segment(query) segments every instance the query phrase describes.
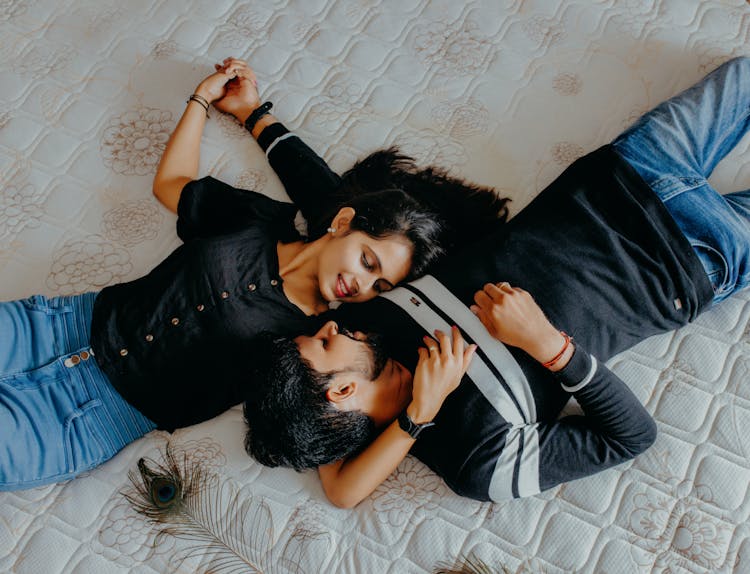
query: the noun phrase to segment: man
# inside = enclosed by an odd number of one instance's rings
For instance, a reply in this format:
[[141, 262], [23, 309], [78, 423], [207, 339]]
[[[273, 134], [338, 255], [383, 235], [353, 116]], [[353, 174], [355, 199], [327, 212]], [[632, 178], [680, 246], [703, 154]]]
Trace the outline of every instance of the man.
[[[360, 306], [343, 306], [335, 312], [337, 321], [388, 335], [388, 355], [410, 370], [424, 362], [424, 350], [419, 358], [414, 353], [420, 336], [456, 324], [466, 340], [479, 346], [459, 387], [448, 395], [434, 419], [409, 420], [409, 409], [386, 429], [393, 441], [358, 453], [362, 443], [352, 443], [352, 457], [333, 464], [334, 476], [360, 461], [364, 464], [350, 480], [326, 486], [329, 467], [320, 468], [324, 484], [331, 499], [348, 506], [373, 486], [367, 468], [380, 477], [389, 472], [408, 449], [444, 478], [456, 492], [473, 498], [497, 500], [534, 494], [547, 488], [609, 468], [642, 452], [654, 439], [654, 423], [626, 386], [601, 363], [651, 335], [679, 328], [710, 306], [750, 283], [750, 192], [720, 195], [705, 181], [717, 163], [733, 148], [750, 126], [750, 58], [737, 58], [723, 65], [693, 87], [649, 112], [614, 142], [578, 160], [511, 221], [478, 245], [448, 258], [428, 276]], [[307, 363], [314, 375], [318, 361], [309, 338], [300, 337], [289, 354], [274, 359], [259, 376], [272, 381], [274, 365], [281, 361]], [[364, 379], [353, 377], [346, 356], [325, 366], [329, 379], [325, 394], [333, 410], [347, 411], [332, 399], [342, 383]], [[249, 451], [263, 452], [262, 418], [271, 414], [258, 413], [252, 395], [246, 402]], [[580, 404], [586, 416], [557, 418], [571, 394]], [[427, 344], [430, 355], [452, 344], [445, 337]], [[384, 399], [392, 416], [411, 402]], [[537, 333], [547, 340], [544, 353], [533, 353]], [[435, 423], [416, 436], [415, 423]], [[560, 351], [551, 352], [551, 325]], [[336, 495], [339, 488], [358, 492], [354, 497]], [[327, 337], [319, 331], [311, 340]]]

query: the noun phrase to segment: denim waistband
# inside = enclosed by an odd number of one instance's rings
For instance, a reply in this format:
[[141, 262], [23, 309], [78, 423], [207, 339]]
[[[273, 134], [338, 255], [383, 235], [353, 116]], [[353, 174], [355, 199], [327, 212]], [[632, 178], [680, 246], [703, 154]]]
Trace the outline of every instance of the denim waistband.
[[77, 392], [81, 393], [80, 401], [101, 408], [91, 408], [88, 416], [97, 420], [99, 433], [98, 439], [115, 452], [157, 426], [123, 398], [114, 388], [97, 363], [90, 345], [91, 320], [96, 292], [91, 292], [78, 295], [55, 297], [48, 300], [49, 310], [56, 310], [54, 327], [61, 354], [59, 359], [72, 381], [78, 380]]

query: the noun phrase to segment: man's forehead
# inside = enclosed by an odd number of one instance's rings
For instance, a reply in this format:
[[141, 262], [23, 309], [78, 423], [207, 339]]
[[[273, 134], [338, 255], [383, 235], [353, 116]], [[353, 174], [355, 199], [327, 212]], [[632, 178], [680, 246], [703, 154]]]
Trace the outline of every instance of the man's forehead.
[[323, 372], [335, 372], [339, 374], [346, 374], [350, 376], [354, 374], [361, 375], [368, 379], [372, 377], [374, 366], [374, 357], [366, 342], [340, 334], [336, 337], [342, 337], [342, 341], [346, 341], [346, 348], [341, 347], [331, 349], [331, 345], [324, 349], [321, 339], [309, 336], [302, 335], [295, 338], [301, 356], [309, 362], [316, 371]]

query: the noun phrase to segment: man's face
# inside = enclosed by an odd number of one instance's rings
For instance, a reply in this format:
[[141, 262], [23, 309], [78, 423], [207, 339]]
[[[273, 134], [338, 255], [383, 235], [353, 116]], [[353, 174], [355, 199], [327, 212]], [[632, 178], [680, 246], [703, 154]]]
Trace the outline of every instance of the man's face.
[[336, 373], [330, 385], [328, 397], [337, 408], [344, 410], [361, 410], [371, 417], [378, 427], [392, 422], [411, 400], [412, 374], [398, 362], [385, 356], [382, 347], [374, 336], [368, 336], [358, 331], [353, 333], [339, 328], [335, 322], [329, 321], [314, 336], [300, 336], [295, 339], [302, 357], [307, 360], [316, 371], [323, 373]]

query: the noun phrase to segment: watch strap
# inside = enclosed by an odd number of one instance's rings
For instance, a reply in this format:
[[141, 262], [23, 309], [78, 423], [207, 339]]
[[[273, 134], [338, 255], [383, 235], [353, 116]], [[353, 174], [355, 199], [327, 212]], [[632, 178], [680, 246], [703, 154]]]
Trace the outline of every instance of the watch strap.
[[399, 415], [398, 420], [400, 428], [406, 432], [410, 436], [415, 439], [427, 428], [435, 426], [435, 423], [431, 421], [424, 423], [415, 423], [409, 416], [405, 408]]
[[254, 110], [247, 118], [244, 123], [244, 127], [251, 133], [253, 129], [258, 120], [263, 116], [269, 113], [272, 107], [273, 107], [273, 103], [269, 101], [263, 103]]

